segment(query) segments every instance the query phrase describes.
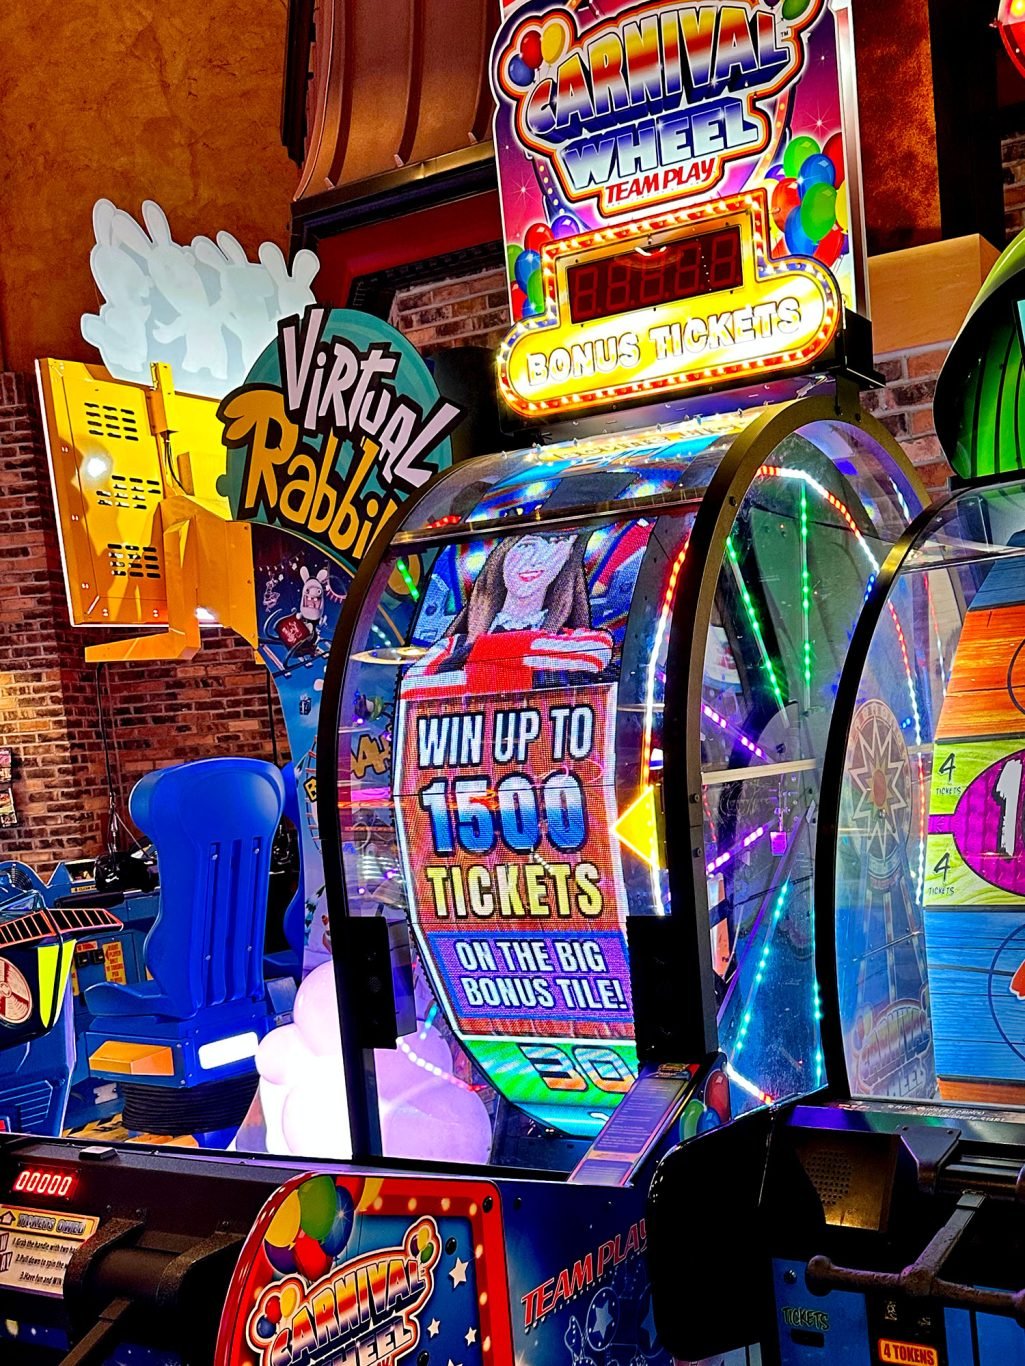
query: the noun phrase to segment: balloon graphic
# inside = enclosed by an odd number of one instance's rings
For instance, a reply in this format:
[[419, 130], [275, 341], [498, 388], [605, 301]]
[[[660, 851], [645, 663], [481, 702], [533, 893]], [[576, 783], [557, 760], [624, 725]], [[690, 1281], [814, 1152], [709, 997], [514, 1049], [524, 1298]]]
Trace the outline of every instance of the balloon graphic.
[[300, 1230], [301, 1208], [298, 1193], [293, 1191], [286, 1198], [272, 1219], [264, 1239], [264, 1252], [275, 1271], [283, 1276], [296, 1270], [294, 1246]]
[[767, 173], [767, 179], [782, 180], [785, 176], [785, 172], [781, 161], [772, 166]]
[[697, 1131], [698, 1135], [704, 1134], [712, 1131], [721, 1126], [721, 1121], [717, 1113], [714, 1110], [708, 1109], [701, 1115], [697, 1125]]
[[526, 250], [539, 253], [542, 246], [552, 240], [552, 232], [548, 225], [543, 223], [536, 223], [527, 229], [524, 238], [524, 245]]
[[279, 1296], [271, 1296], [267, 1301], [265, 1308], [265, 1315], [272, 1325], [276, 1325], [281, 1320], [281, 1308]]
[[540, 270], [537, 270], [531, 277], [528, 283], [527, 294], [530, 305], [539, 313], [543, 311], [545, 303], [543, 282]]
[[297, 1267], [301, 1275], [309, 1282], [313, 1282], [325, 1275], [330, 1268], [333, 1260], [315, 1239], [300, 1231], [295, 1244], [295, 1258]]
[[836, 173], [834, 183], [838, 187], [842, 185], [846, 177], [846, 171], [843, 139], [842, 134], [838, 132], [830, 137], [824, 145], [822, 150], [823, 154], [829, 158], [833, 165]]
[[552, 224], [552, 233], [557, 240], [577, 235], [582, 229], [582, 225], [573, 215], [566, 213], [555, 218]]
[[525, 293], [519, 286], [514, 284], [511, 289], [511, 302], [512, 312], [514, 319], [522, 316], [524, 306], [527, 301], [527, 297]]
[[798, 175], [798, 182], [802, 195], [805, 195], [812, 186], [820, 183], [834, 186], [836, 171], [831, 160], [823, 154], [817, 153], [810, 156], [803, 162]]
[[323, 1248], [331, 1257], [337, 1257], [347, 1244], [353, 1227], [354, 1215], [354, 1207], [351, 1195], [345, 1187], [336, 1187], [337, 1208], [331, 1228], [322, 1241]]
[[551, 22], [544, 27], [541, 36], [541, 48], [543, 60], [550, 64], [559, 60], [566, 48], [566, 34], [561, 22]]
[[274, 1335], [275, 1324], [268, 1317], [264, 1315], [257, 1320], [256, 1329], [256, 1333], [259, 1339], [263, 1341], [269, 1341]]
[[535, 251], [523, 251], [515, 262], [514, 273], [516, 282], [530, 298], [529, 284], [533, 276], [540, 271], [541, 260], [539, 254]]
[[782, 9], [782, 14], [783, 18], [791, 22], [798, 21], [810, 7], [812, 0], [785, 0]]
[[813, 256], [818, 243], [809, 238], [802, 225], [802, 210], [799, 206], [790, 213], [785, 225], [785, 238], [787, 246], [791, 254]]
[[539, 316], [543, 311], [542, 305], [536, 305], [528, 298], [523, 308], [521, 317], [528, 318]]
[[695, 1098], [688, 1103], [681, 1118], [681, 1124], [680, 1128], [681, 1140], [685, 1141], [692, 1138], [698, 1133], [701, 1119], [705, 1112], [705, 1107], [701, 1100]]
[[729, 1119], [731, 1107], [730, 1103], [729, 1082], [723, 1071], [715, 1071], [710, 1076], [705, 1087], [704, 1096], [706, 1104], [715, 1111], [721, 1120]]
[[836, 222], [836, 191], [831, 185], [820, 183], [811, 186], [803, 198], [800, 210], [802, 227], [810, 239], [817, 244], [823, 239]]
[[506, 256], [508, 272], [511, 278], [514, 276], [515, 266], [517, 260], [522, 253], [522, 249], [516, 245], [509, 245], [506, 250]]
[[838, 224], [844, 232], [849, 231], [849, 204], [847, 194], [839, 194], [837, 198], [836, 207], [836, 220]]
[[541, 32], [536, 29], [530, 29], [524, 35], [520, 45], [519, 54], [525, 64], [534, 72], [542, 63], [542, 51]]
[[298, 1306], [300, 1297], [297, 1285], [293, 1283], [289, 1283], [282, 1288], [280, 1295], [280, 1302], [282, 1317], [286, 1319], [290, 1318]]
[[783, 163], [785, 175], [789, 177], [797, 177], [805, 161], [811, 156], [818, 154], [820, 150], [818, 143], [812, 137], [804, 135], [794, 138], [788, 145], [784, 154]]
[[301, 1208], [300, 1227], [305, 1234], [319, 1242], [327, 1235], [334, 1221], [338, 1209], [335, 1183], [332, 1177], [323, 1174], [306, 1181], [299, 1189], [298, 1194]]
[[837, 223], [821, 240], [815, 254], [817, 258], [828, 268], [834, 266], [842, 254], [845, 248], [845, 234]]
[[800, 203], [800, 194], [797, 180], [791, 177], [787, 177], [779, 182], [772, 191], [771, 206], [772, 217], [778, 228], [782, 231], [790, 214]]
[[533, 72], [520, 55], [516, 54], [509, 61], [507, 70], [510, 80], [519, 87], [525, 88], [531, 85], [533, 80]]

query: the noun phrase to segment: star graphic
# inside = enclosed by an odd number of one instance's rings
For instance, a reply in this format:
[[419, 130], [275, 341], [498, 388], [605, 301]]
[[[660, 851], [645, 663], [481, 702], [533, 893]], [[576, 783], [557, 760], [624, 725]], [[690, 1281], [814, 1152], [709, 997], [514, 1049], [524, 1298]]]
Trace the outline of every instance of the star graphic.
[[477, 1336], [477, 1329], [473, 1327], [470, 1327], [465, 1335], [465, 1341], [468, 1346], [472, 1345], [476, 1342]]
[[653, 1346], [657, 1340], [657, 1331], [655, 1326], [653, 1305], [649, 1302], [648, 1312], [642, 1323], [642, 1327], [647, 1338], [647, 1342], [649, 1347]]
[[457, 1364], [452, 1361], [451, 1357], [447, 1361], [447, 1366], [462, 1366], [462, 1363]]
[[909, 821], [911, 805], [910, 778], [907, 751], [896, 720], [891, 714], [869, 711], [852, 735], [849, 777], [852, 786], [853, 804], [851, 824], [864, 840], [867, 855], [879, 863], [885, 863], [896, 849]]
[[611, 1325], [613, 1317], [604, 1301], [596, 1305], [594, 1311], [594, 1320], [600, 1342], [603, 1343]]
[[440, 1321], [435, 1317], [428, 1325], [428, 1333], [431, 1338], [436, 1337], [440, 1331]]
[[453, 1267], [448, 1273], [452, 1280], [453, 1288], [466, 1283], [467, 1278], [466, 1273], [468, 1268], [468, 1264], [464, 1259], [457, 1258]]

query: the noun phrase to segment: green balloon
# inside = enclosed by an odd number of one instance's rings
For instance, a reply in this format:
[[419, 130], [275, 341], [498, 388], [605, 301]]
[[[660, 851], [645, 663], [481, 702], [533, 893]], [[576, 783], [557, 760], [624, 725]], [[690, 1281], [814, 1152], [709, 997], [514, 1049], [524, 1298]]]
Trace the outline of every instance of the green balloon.
[[329, 1176], [320, 1176], [311, 1179], [300, 1186], [298, 1191], [300, 1206], [300, 1227], [310, 1237], [319, 1242], [327, 1236], [333, 1224], [338, 1208], [337, 1196], [334, 1180]]
[[704, 1104], [699, 1100], [695, 1098], [688, 1103], [683, 1113], [681, 1127], [681, 1138], [684, 1142], [696, 1136], [698, 1124], [705, 1110]]
[[543, 309], [545, 302], [542, 274], [541, 270], [535, 270], [528, 280], [527, 298], [537, 309]]
[[784, 152], [783, 163], [784, 172], [787, 177], [796, 178], [807, 158], [820, 153], [820, 146], [814, 139], [807, 135], [803, 135], [793, 139], [788, 145]]
[[835, 188], [825, 183], [818, 183], [809, 187], [803, 198], [800, 209], [802, 227], [810, 239], [817, 244], [825, 237], [836, 221], [836, 208], [837, 192]]
[[791, 22], [799, 20], [809, 8], [813, 0], [784, 0], [782, 8], [782, 17]]
[[522, 248], [516, 245], [509, 245], [506, 250], [506, 256], [508, 273], [510, 279], [515, 279], [515, 265], [518, 258], [522, 253]]

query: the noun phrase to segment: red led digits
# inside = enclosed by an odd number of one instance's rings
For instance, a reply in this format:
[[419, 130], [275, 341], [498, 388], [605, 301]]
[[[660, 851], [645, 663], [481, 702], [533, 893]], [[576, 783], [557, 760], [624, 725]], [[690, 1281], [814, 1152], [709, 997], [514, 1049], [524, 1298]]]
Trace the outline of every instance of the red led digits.
[[579, 324], [643, 308], [656, 307], [738, 287], [743, 283], [743, 264], [740, 228], [730, 227], [723, 230], [696, 235], [649, 252], [635, 250], [569, 267], [567, 274], [571, 322]]
[[27, 1167], [19, 1171], [12, 1188], [13, 1193], [33, 1194], [53, 1198], [66, 1199], [71, 1197], [76, 1182], [76, 1174], [72, 1171], [58, 1171]]

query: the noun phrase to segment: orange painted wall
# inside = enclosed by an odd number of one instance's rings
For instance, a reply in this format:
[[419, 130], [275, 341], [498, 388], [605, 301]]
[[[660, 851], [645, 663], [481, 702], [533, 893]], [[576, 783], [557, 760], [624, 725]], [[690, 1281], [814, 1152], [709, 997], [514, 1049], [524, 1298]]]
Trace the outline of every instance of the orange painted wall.
[[287, 243], [290, 201], [299, 175], [280, 145], [279, 131], [286, 0], [162, 0], [3, 0], [0, 49], [0, 368], [27, 372], [38, 355], [94, 359], [78, 330], [78, 317], [100, 302], [88, 268], [92, 203], [104, 196], [137, 215], [143, 199], [154, 198], [165, 208], [177, 241], [223, 229], [232, 230], [251, 254], [263, 239]]

